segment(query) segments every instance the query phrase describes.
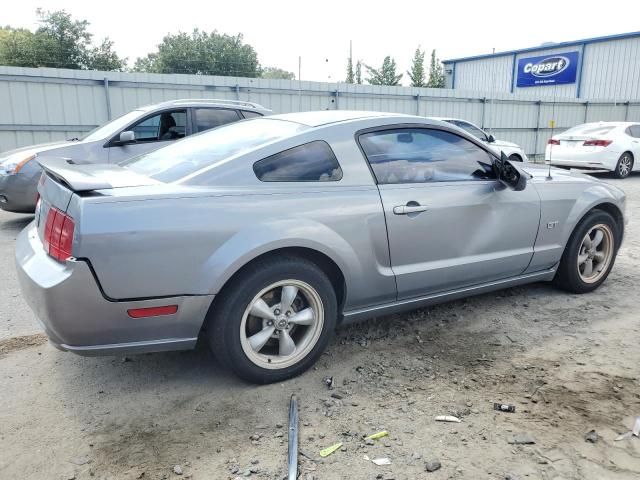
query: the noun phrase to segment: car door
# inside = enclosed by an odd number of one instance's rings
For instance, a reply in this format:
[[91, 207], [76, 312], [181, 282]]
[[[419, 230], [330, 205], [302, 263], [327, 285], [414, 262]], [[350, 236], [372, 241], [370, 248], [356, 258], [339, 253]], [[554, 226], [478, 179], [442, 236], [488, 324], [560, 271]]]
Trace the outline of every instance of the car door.
[[218, 108], [194, 107], [192, 110], [194, 130], [194, 133], [196, 133], [204, 131], [233, 122], [239, 121], [241, 118], [237, 110], [231, 109]]
[[494, 178], [491, 154], [477, 143], [445, 129], [407, 126], [362, 132], [358, 138], [377, 181], [386, 217], [391, 264], [396, 277], [399, 300], [442, 291], [451, 290], [516, 276], [524, 272], [531, 260], [540, 217], [540, 198], [531, 184], [525, 190], [516, 192], [507, 188]]
[[[110, 163], [116, 163], [165, 146], [174, 141], [185, 137], [190, 131], [188, 123], [187, 109], [183, 108], [170, 109], [152, 113], [126, 127], [115, 135], [109, 142], [107, 147], [109, 152], [108, 159]], [[133, 131], [135, 142], [122, 143], [119, 141], [120, 133], [126, 131]]]

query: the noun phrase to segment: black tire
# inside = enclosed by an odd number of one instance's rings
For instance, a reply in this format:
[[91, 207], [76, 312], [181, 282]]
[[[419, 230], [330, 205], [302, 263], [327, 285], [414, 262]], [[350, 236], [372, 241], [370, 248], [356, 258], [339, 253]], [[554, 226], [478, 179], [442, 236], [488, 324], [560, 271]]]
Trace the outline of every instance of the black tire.
[[508, 158], [509, 161], [514, 162], [523, 162], [523, 158], [516, 154], [511, 154]]
[[[615, 178], [622, 179], [626, 178], [630, 175], [633, 168], [634, 162], [633, 155], [629, 152], [624, 152], [620, 157], [612, 174]], [[624, 167], [626, 161], [629, 165], [628, 170]]]
[[[607, 212], [600, 210], [592, 210], [581, 220], [575, 228], [566, 246], [559, 266], [554, 279], [554, 283], [557, 287], [570, 292], [579, 294], [591, 292], [599, 287], [607, 278], [614, 264], [620, 241], [620, 233], [619, 228], [614, 218]], [[588, 283], [583, 280], [580, 275], [578, 265], [578, 257], [583, 238], [594, 226], [599, 224], [605, 224], [609, 226], [613, 234], [613, 251], [611, 260], [604, 273], [598, 280], [592, 283]]]
[[[337, 320], [337, 301], [335, 291], [330, 281], [323, 271], [310, 261], [296, 256], [285, 256], [265, 259], [251, 264], [238, 274], [223, 288], [211, 311], [207, 331], [210, 346], [217, 359], [241, 378], [253, 383], [266, 384], [280, 381], [294, 377], [302, 373], [312, 366], [322, 354], [333, 335]], [[292, 279], [304, 282], [316, 290], [324, 310], [324, 322], [319, 338], [308, 354], [293, 365], [279, 369], [262, 368], [250, 359], [242, 348], [241, 333], [242, 318], [246, 309], [257, 294], [275, 282]]]

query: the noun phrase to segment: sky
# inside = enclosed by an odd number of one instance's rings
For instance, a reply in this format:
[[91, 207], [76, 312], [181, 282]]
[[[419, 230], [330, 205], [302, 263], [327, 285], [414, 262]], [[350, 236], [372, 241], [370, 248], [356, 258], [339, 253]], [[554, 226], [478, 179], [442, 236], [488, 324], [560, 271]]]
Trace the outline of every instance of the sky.
[[[212, 1], [191, 0], [184, 2], [113, 0], [100, 2], [88, 0], [21, 0], [4, 9], [0, 15], [0, 24], [37, 29], [36, 7], [52, 10], [65, 9], [76, 18], [88, 20], [96, 41], [104, 37], [111, 38], [120, 56], [128, 57], [130, 65], [139, 57], [151, 52], [167, 33], [190, 32], [195, 28], [231, 34], [242, 33], [246, 42], [256, 48], [261, 65], [280, 67], [298, 74], [298, 58], [301, 57], [301, 80], [338, 82], [344, 80], [350, 40], [353, 46], [353, 58], [375, 67], [380, 66], [384, 57], [389, 54], [397, 61], [399, 73], [408, 70], [416, 46], [429, 51], [436, 49], [439, 58], [444, 59], [536, 46], [546, 42], [559, 42], [640, 30], [640, 0], [610, 0], [603, 4], [586, 1], [468, 1], [463, 0], [438, 2], [404, 0], [400, 2], [329, 0], [316, 1], [262, 0]], [[403, 84], [409, 83], [405, 72]]]

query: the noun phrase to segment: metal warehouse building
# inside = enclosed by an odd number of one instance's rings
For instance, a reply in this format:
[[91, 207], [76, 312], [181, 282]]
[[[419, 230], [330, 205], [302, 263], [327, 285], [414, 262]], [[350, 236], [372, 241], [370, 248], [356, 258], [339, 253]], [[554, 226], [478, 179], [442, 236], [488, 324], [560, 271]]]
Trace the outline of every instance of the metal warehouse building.
[[545, 44], [541, 46], [477, 56], [445, 60], [446, 87], [458, 90], [468, 90], [509, 93], [539, 97], [576, 98], [590, 100], [612, 99], [621, 102], [640, 99], [640, 32], [628, 33], [559, 43]]

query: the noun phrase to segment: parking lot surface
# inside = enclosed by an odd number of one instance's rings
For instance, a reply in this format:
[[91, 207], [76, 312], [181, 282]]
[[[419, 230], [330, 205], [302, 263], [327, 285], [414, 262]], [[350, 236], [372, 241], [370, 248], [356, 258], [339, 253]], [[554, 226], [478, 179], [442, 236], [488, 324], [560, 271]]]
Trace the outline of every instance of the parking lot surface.
[[[294, 392], [300, 403], [300, 478], [307, 479], [594, 479], [640, 479], [640, 438], [614, 440], [632, 427], [635, 416], [640, 416], [640, 318], [637, 299], [640, 282], [640, 174], [623, 181], [610, 180], [627, 191], [631, 220], [624, 243], [609, 279], [594, 293], [580, 296], [563, 293], [544, 283], [510, 289], [405, 314], [386, 317], [339, 330], [328, 351], [314, 369], [294, 380], [267, 386], [247, 385], [219, 367], [204, 345], [193, 351], [123, 357], [83, 358], [51, 348], [20, 295], [13, 264], [13, 244], [17, 234], [31, 219], [27, 216], [0, 213], [0, 406], [0, 478], [41, 479], [214, 479], [239, 478], [281, 479], [286, 476], [288, 400]], [[493, 411], [493, 402], [514, 404], [515, 414]], [[320, 450], [341, 441], [343, 446], [327, 458], [319, 458]], [[462, 423], [434, 422], [436, 415], [456, 415]], [[390, 435], [370, 442], [362, 437], [386, 429]], [[389, 458], [390, 465], [376, 466], [370, 459]], [[440, 462], [440, 469], [427, 473], [425, 465]], [[333, 377], [334, 389], [328, 389], [325, 377]]]

